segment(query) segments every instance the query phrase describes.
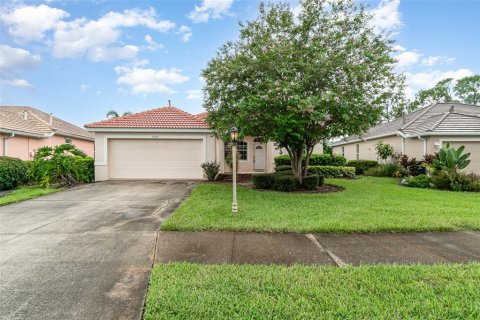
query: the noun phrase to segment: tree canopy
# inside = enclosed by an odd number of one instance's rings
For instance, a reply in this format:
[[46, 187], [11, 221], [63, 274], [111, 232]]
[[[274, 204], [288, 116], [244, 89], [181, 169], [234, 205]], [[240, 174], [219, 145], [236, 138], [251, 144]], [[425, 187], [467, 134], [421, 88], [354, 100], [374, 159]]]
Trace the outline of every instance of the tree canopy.
[[[260, 4], [258, 16], [253, 20], [240, 25], [240, 36], [236, 41], [224, 43], [202, 73], [206, 81], [204, 107], [209, 113], [207, 120], [220, 136], [226, 137], [228, 130], [234, 125], [238, 127], [241, 135], [261, 137], [265, 141], [274, 141], [290, 155], [294, 174], [300, 182], [305, 174], [313, 147], [320, 142], [332, 137], [360, 134], [376, 123], [382, 113], [382, 106], [392, 102], [397, 97], [403, 83], [403, 77], [394, 72], [395, 60], [391, 57], [393, 41], [385, 34], [375, 32], [369, 23], [371, 16], [362, 5], [351, 1], [302, 0], [300, 4], [300, 11], [297, 15], [286, 3]], [[302, 160], [305, 153], [306, 161]]]

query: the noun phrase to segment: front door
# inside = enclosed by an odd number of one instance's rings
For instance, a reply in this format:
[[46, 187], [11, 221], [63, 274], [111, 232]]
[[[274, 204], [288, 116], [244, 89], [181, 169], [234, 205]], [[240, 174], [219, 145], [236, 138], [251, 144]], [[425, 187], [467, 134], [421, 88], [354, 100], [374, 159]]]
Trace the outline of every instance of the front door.
[[254, 170], [259, 170], [257, 171], [265, 170], [265, 144], [259, 142], [255, 142], [254, 145]]

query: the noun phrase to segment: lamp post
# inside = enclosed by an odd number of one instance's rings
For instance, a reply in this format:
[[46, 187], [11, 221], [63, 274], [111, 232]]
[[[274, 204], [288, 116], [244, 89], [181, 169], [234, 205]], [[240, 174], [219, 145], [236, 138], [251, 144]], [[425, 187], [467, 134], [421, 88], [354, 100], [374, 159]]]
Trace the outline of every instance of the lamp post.
[[230, 131], [230, 135], [232, 143], [232, 165], [233, 173], [232, 171], [233, 189], [232, 214], [238, 213], [238, 209], [236, 193], [236, 182], [237, 168], [236, 159], [238, 135], [238, 130], [236, 127], [232, 127]]

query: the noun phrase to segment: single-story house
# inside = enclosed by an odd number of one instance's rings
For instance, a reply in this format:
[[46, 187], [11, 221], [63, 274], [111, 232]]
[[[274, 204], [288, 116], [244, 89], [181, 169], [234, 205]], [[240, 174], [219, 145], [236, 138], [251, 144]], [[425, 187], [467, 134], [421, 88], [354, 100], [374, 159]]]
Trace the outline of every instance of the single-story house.
[[336, 141], [331, 144], [334, 153], [341, 154], [350, 160], [378, 160], [375, 147], [379, 140], [392, 145], [396, 152], [421, 160], [425, 154], [432, 154], [439, 151], [442, 146], [448, 143], [454, 147], [465, 146], [465, 151], [471, 153], [471, 163], [465, 170], [480, 174], [480, 106], [454, 103], [436, 103], [406, 115], [401, 118], [373, 127], [361, 136], [352, 136]]
[[[95, 181], [114, 179], [203, 179], [202, 162], [213, 161], [219, 163], [221, 172], [228, 172], [229, 169], [225, 162], [225, 157], [228, 151], [223, 141], [217, 137], [205, 121], [206, 113], [194, 115], [174, 107], [168, 106], [84, 125], [87, 130], [95, 133]], [[259, 137], [247, 137], [238, 142], [238, 152], [239, 156], [238, 173], [272, 172], [274, 168], [274, 157], [282, 153], [272, 142], [263, 143]], [[316, 147], [315, 152], [322, 152], [322, 145]]]
[[63, 120], [32, 107], [26, 106], [0, 106], [0, 155], [14, 157], [24, 160], [32, 160], [38, 148], [45, 146], [54, 146], [69, 143], [74, 145], [88, 155], [93, 157], [94, 153], [94, 134]]

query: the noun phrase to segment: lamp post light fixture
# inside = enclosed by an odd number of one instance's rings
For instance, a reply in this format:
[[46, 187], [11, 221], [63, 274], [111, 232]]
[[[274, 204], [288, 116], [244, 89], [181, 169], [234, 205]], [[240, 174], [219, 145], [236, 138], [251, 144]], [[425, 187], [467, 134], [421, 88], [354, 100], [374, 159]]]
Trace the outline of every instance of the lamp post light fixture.
[[237, 168], [236, 159], [238, 135], [238, 130], [236, 127], [232, 127], [230, 131], [230, 136], [232, 143], [232, 165], [233, 173], [232, 171], [233, 191], [232, 212], [234, 214], [238, 212], [237, 198], [236, 191], [236, 182]]

